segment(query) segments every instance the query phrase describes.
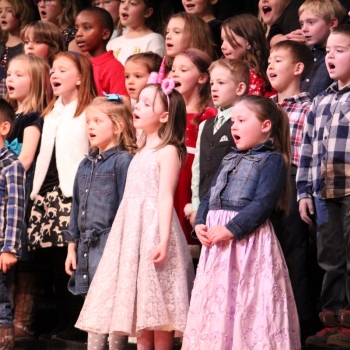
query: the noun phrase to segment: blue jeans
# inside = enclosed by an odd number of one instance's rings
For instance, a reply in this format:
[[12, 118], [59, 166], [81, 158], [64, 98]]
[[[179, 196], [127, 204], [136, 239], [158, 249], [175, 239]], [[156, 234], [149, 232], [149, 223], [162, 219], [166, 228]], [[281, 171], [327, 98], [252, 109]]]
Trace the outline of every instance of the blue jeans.
[[331, 310], [338, 314], [340, 309], [350, 309], [350, 196], [338, 198], [322, 200], [315, 198], [317, 233], [318, 264], [325, 272], [321, 293], [321, 298], [322, 310]]
[[11, 305], [9, 295], [11, 286], [13, 282], [14, 273], [14, 269], [13, 267], [4, 274], [0, 269], [0, 326], [12, 326], [13, 322], [13, 318], [11, 309]]

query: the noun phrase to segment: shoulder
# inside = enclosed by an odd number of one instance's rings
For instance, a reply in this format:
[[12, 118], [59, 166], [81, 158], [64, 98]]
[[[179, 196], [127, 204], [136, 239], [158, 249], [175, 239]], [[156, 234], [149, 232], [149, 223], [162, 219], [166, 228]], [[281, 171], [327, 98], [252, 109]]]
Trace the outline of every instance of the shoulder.
[[164, 162], [171, 162], [175, 159], [179, 159], [177, 148], [173, 145], [166, 145], [166, 146], [160, 149], [157, 157], [157, 161], [159, 165]]

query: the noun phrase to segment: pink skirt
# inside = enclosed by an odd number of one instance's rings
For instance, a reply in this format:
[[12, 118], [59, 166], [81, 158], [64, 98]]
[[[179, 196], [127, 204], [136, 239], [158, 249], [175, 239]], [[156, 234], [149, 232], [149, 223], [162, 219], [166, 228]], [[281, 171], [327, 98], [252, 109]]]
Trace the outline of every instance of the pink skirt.
[[[182, 349], [211, 350], [239, 350], [244, 349], [297, 350], [301, 348], [298, 316], [287, 268], [281, 249], [270, 222], [266, 222], [247, 238], [240, 241], [232, 240], [222, 242], [209, 248], [203, 246], [192, 293]], [[207, 219], [208, 227], [225, 224], [238, 213], [225, 210], [209, 211]]]

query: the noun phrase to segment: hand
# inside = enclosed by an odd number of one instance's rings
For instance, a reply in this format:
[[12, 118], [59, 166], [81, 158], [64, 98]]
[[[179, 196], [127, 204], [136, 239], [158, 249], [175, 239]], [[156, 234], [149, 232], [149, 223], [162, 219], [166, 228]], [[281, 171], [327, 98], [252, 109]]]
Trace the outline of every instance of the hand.
[[5, 273], [17, 262], [17, 258], [14, 253], [3, 252], [0, 256], [0, 271], [1, 269], [3, 273]]
[[301, 29], [297, 29], [299, 30], [295, 30], [284, 36], [289, 40], [291, 40], [303, 43], [305, 43], [305, 38]]
[[308, 224], [312, 224], [312, 220], [309, 216], [314, 214], [314, 209], [313, 202], [311, 198], [304, 198], [299, 201], [299, 211], [301, 219]]
[[167, 254], [168, 244], [163, 243], [159, 243], [156, 248], [151, 258], [154, 264], [160, 264], [164, 262], [166, 258]]
[[211, 247], [212, 243], [208, 238], [207, 235], [208, 228], [206, 225], [200, 224], [195, 226], [195, 231], [198, 239], [200, 240], [201, 244], [207, 247]]
[[192, 212], [188, 217], [187, 217], [192, 227], [194, 227], [194, 224], [196, 216], [197, 211]]
[[68, 275], [71, 276], [73, 271], [76, 270], [76, 253], [75, 249], [73, 250], [68, 249], [67, 257], [65, 263], [65, 270]]
[[224, 226], [223, 225], [219, 225], [213, 227], [208, 230], [207, 234], [208, 240], [209, 238], [213, 245], [221, 241], [233, 239], [234, 237], [232, 233]]

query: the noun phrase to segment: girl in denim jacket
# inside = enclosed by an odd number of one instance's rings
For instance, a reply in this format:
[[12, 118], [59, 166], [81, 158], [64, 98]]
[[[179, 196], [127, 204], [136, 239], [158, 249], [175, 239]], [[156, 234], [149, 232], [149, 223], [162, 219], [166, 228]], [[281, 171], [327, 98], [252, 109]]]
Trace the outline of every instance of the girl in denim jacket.
[[207, 194], [200, 203], [195, 222], [196, 235], [203, 245], [189, 311], [182, 349], [212, 350], [221, 349], [300, 349], [298, 316], [284, 258], [271, 224], [268, 219], [276, 205], [287, 211], [289, 201], [287, 176], [289, 165], [289, 123], [287, 115], [273, 104], [271, 100], [256, 96], [246, 96], [233, 107], [231, 132], [237, 147], [234, 151], [225, 156]]

